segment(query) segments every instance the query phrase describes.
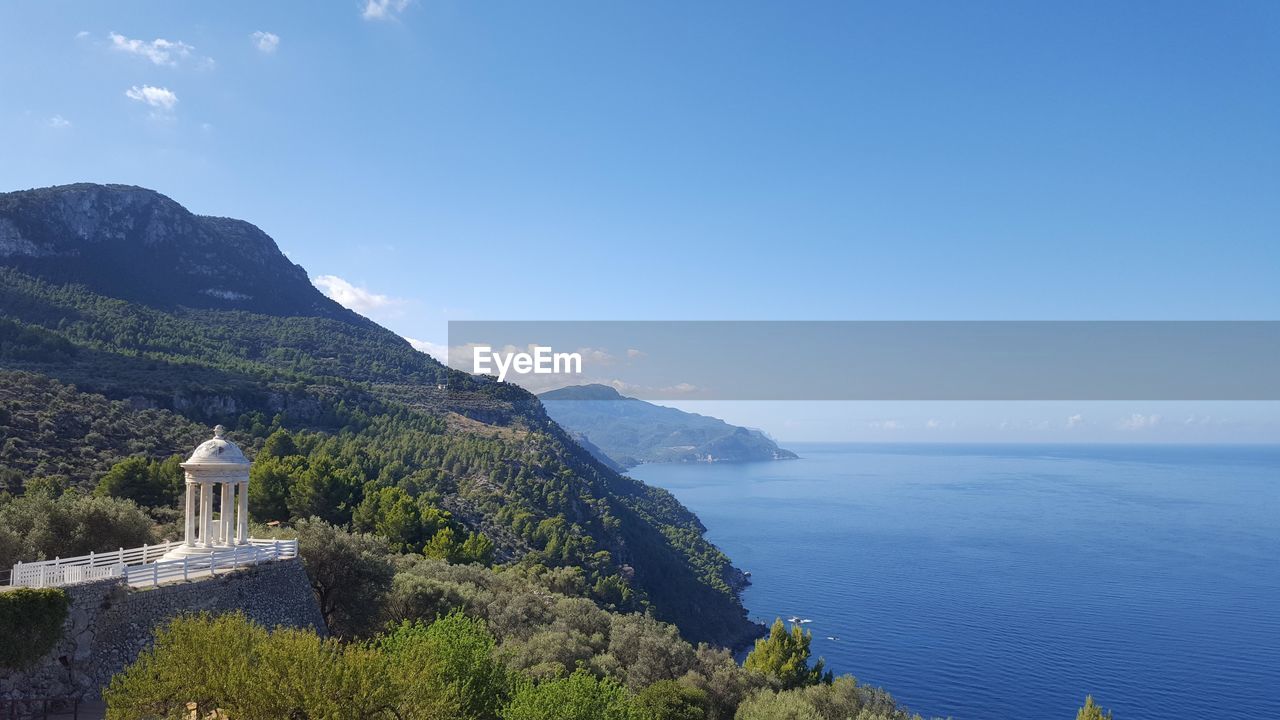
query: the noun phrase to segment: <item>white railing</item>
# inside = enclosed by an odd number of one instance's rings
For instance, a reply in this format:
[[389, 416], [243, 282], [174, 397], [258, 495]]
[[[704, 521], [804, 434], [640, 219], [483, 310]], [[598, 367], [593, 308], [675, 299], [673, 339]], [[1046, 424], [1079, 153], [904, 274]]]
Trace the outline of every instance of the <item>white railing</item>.
[[186, 580], [193, 576], [207, 574], [212, 575], [246, 566], [274, 560], [290, 559], [297, 556], [297, 540], [259, 540], [251, 539], [247, 545], [237, 546], [205, 555], [188, 556], [178, 559], [127, 567], [124, 574], [130, 585], [156, 585], [177, 580]]
[[119, 576], [124, 566], [141, 564], [157, 560], [174, 547], [181, 545], [181, 540], [129, 549], [121, 548], [117, 551], [104, 552], [46, 561], [15, 564], [10, 577], [10, 585], [34, 587], [55, 586]]
[[235, 569], [243, 566], [275, 560], [297, 557], [297, 540], [270, 540], [250, 539], [248, 544], [217, 550], [206, 555], [195, 555], [173, 560], [159, 560], [169, 550], [182, 545], [181, 541], [119, 551], [14, 565], [9, 584], [33, 587], [51, 587], [122, 576], [132, 585], [152, 585]]

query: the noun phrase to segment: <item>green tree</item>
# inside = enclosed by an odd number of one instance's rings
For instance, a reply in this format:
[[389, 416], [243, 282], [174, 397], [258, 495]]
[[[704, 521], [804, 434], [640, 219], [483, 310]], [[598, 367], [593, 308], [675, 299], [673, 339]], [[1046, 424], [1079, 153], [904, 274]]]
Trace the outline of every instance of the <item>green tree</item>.
[[131, 500], [145, 507], [173, 506], [182, 491], [182, 471], [176, 458], [171, 458], [161, 463], [139, 456], [133, 456], [116, 463], [99, 481], [94, 491], [96, 495]]
[[643, 720], [706, 720], [709, 703], [707, 695], [700, 690], [686, 686], [672, 680], [663, 680], [652, 684], [642, 690], [636, 695], [635, 704]]
[[353, 514], [353, 524], [360, 530], [376, 533], [386, 539], [397, 552], [417, 552], [423, 545], [423, 525], [418, 503], [409, 493], [398, 487], [386, 487], [366, 495]]
[[300, 454], [291, 433], [283, 429], [278, 429], [268, 436], [261, 451], [255, 459], [255, 463], [265, 457], [275, 458], [282, 458]]
[[783, 688], [791, 688], [831, 681], [830, 673], [823, 675], [824, 661], [820, 658], [812, 668], [808, 665], [812, 634], [805, 631], [798, 625], [793, 625], [789, 631], [781, 619], [777, 617], [767, 637], [758, 639], [752, 651], [745, 660], [744, 668], [771, 677], [780, 682]]
[[538, 683], [524, 682], [516, 690], [511, 701], [503, 710], [501, 717], [505, 720], [643, 720], [627, 691], [620, 683], [610, 678], [598, 679], [586, 671], [579, 669], [567, 677], [549, 680]]
[[299, 550], [312, 585], [317, 595], [322, 614], [331, 632], [340, 636], [355, 636], [368, 632], [379, 620], [385, 598], [391, 586], [394, 570], [388, 559], [389, 551], [384, 541], [376, 536], [350, 533], [317, 519], [297, 522]]
[[153, 542], [153, 521], [134, 502], [110, 497], [89, 496], [69, 493], [56, 498], [43, 494], [27, 495], [0, 504], [0, 567], [11, 567], [15, 562], [51, 559], [56, 556], [67, 557], [134, 547]]
[[466, 563], [476, 563], [488, 566], [493, 563], [495, 544], [481, 532], [471, 532], [462, 544], [459, 554], [459, 561]]
[[394, 690], [385, 681], [385, 662], [380, 653], [366, 645], [321, 638], [311, 631], [281, 628], [270, 633], [238, 613], [215, 616], [182, 616], [157, 631], [154, 645], [141, 653], [134, 663], [113, 678], [105, 692], [108, 720], [132, 720], [136, 718], [187, 718], [217, 715], [245, 720], [275, 720], [279, 718], [329, 718], [339, 720], [387, 717], [395, 703]]
[[294, 476], [301, 474], [302, 467], [297, 458], [285, 459], [259, 454], [250, 468], [249, 501], [251, 515], [257, 520], [263, 522], [288, 520], [290, 516], [288, 502], [290, 487]]
[[310, 458], [305, 469], [292, 481], [287, 500], [287, 505], [291, 516], [301, 518], [318, 517], [333, 524], [344, 525], [350, 521], [359, 490], [362, 484], [360, 477], [349, 467], [342, 464], [329, 455]]
[[509, 693], [509, 682], [506, 669], [495, 655], [495, 641], [481, 620], [454, 612], [428, 625], [406, 622], [379, 639], [379, 647], [388, 657], [389, 678], [399, 686], [399, 702], [403, 712], [432, 707], [438, 716], [467, 720], [495, 720]]
[[440, 529], [430, 540], [423, 549], [423, 554], [431, 558], [440, 559], [455, 563], [458, 558], [459, 547], [452, 528], [446, 526]]
[[1079, 709], [1077, 716], [1077, 720], [1112, 720], [1112, 713], [1104, 710], [1096, 704], [1091, 695], [1087, 695], [1085, 705]]

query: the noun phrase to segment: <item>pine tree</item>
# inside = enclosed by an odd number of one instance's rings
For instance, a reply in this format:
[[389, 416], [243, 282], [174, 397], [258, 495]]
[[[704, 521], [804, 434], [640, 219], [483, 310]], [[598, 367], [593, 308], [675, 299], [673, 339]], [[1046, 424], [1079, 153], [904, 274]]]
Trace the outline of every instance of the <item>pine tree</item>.
[[811, 669], [808, 664], [812, 634], [801, 629], [800, 625], [794, 625], [788, 630], [781, 619], [777, 617], [768, 636], [757, 640], [754, 649], [748, 656], [744, 664], [747, 669], [772, 677], [780, 681], [785, 689], [831, 681], [831, 672], [824, 673], [824, 661], [820, 658]]
[[1112, 720], [1112, 713], [1109, 711], [1105, 711], [1097, 705], [1095, 703], [1091, 695], [1087, 695], [1085, 706], [1079, 709], [1077, 716], [1077, 720]]

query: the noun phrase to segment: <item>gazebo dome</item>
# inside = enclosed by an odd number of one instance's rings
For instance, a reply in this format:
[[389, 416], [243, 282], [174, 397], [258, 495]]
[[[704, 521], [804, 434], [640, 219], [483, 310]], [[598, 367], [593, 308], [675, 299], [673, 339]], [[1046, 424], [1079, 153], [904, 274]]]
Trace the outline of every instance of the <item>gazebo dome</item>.
[[223, 437], [225, 430], [222, 425], [217, 425], [214, 430], [215, 437], [206, 441], [197, 447], [189, 458], [183, 463], [183, 467], [212, 465], [217, 466], [235, 466], [239, 465], [248, 466], [250, 463], [236, 444]]

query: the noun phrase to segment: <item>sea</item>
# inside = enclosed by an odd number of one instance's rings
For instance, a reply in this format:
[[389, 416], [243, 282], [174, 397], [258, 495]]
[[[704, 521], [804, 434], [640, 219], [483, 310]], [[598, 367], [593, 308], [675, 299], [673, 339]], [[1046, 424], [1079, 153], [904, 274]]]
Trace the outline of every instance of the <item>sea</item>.
[[742, 599], [753, 620], [796, 619], [813, 634], [812, 649], [832, 670], [884, 688], [921, 716], [969, 719], [1071, 720], [1088, 693], [1121, 720], [1216, 717], [1280, 720], [1280, 446], [948, 445], [785, 444], [802, 456], [799, 460], [753, 463], [641, 465], [629, 474], [671, 492], [703, 520], [709, 537], [752, 577]]

